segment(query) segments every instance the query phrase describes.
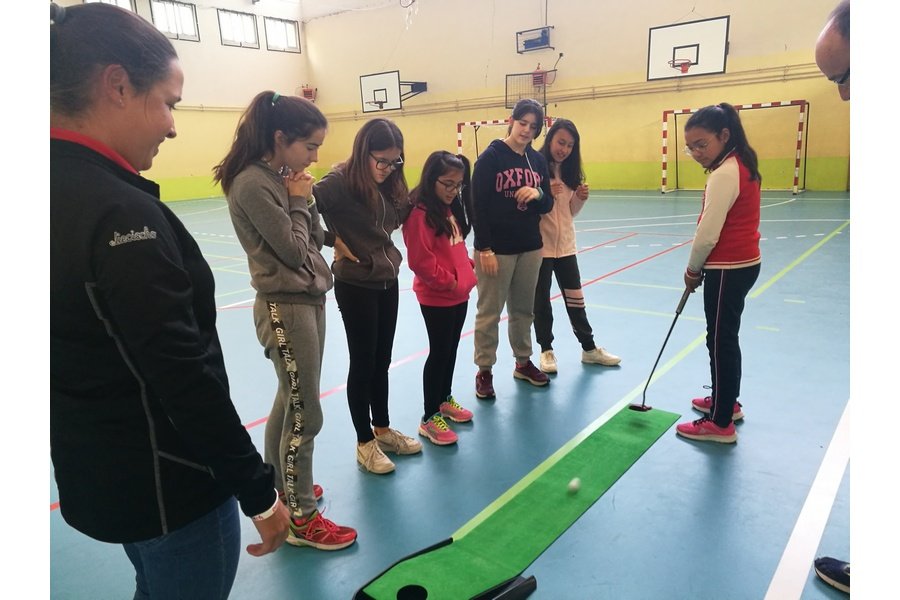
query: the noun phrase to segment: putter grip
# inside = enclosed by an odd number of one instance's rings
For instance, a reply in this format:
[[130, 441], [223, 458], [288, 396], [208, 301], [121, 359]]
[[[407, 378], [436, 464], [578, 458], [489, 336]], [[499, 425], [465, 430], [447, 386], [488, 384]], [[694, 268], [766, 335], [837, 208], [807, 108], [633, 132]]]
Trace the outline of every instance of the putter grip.
[[678, 305], [676, 309], [676, 315], [680, 315], [688, 299], [691, 292], [688, 288], [685, 288], [684, 292]]

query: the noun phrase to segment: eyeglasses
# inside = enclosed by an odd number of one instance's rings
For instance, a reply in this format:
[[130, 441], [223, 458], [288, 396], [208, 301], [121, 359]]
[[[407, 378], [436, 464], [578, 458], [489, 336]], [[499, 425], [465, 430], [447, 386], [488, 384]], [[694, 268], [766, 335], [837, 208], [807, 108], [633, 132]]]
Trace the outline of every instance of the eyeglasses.
[[390, 170], [394, 171], [400, 168], [404, 163], [403, 158], [398, 158], [392, 161], [381, 158], [376, 156], [370, 152], [369, 154], [372, 159], [375, 160], [377, 169], [382, 171], [390, 169]]
[[850, 68], [848, 67], [847, 71], [840, 77], [835, 79], [831, 79], [834, 83], [840, 86], [846, 85], [849, 81], [850, 77]]
[[455, 192], [462, 193], [466, 186], [465, 184], [461, 182], [457, 183], [453, 182], [446, 182], [438, 179], [437, 182], [444, 186], [445, 189], [449, 192]]
[[684, 146], [684, 151], [686, 155], [691, 155], [695, 152], [699, 152], [705, 150], [709, 144], [709, 140], [702, 140], [692, 145], [689, 144]]

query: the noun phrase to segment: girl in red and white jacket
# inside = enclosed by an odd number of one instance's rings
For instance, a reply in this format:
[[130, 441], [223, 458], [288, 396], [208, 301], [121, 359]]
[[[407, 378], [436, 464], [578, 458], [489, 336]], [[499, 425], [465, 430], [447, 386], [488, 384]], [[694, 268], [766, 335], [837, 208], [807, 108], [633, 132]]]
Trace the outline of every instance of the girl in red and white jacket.
[[428, 335], [430, 351], [423, 370], [424, 412], [418, 431], [436, 445], [454, 444], [459, 437], [447, 425], [445, 417], [457, 422], [469, 422], [473, 413], [459, 405], [450, 393], [460, 336], [466, 316], [470, 292], [476, 285], [474, 264], [468, 254], [464, 240], [471, 228], [470, 164], [466, 157], [436, 150], [425, 162], [420, 183], [411, 193], [411, 202], [414, 207], [402, 229], [409, 266], [414, 273], [413, 289], [420, 304]]
[[685, 285], [692, 292], [704, 282], [704, 305], [707, 324], [707, 345], [710, 357], [712, 395], [692, 400], [692, 408], [708, 415], [696, 421], [679, 424], [675, 429], [680, 436], [696, 440], [732, 443], [738, 440], [733, 421], [744, 417], [739, 402], [741, 374], [741, 352], [739, 344], [739, 329], [746, 296], [758, 278], [761, 262], [759, 245], [760, 199], [761, 176], [759, 172], [757, 154], [749, 144], [737, 112], [733, 106], [722, 103], [703, 108], [692, 115], [685, 126], [686, 151], [709, 173], [697, 228], [684, 278]]

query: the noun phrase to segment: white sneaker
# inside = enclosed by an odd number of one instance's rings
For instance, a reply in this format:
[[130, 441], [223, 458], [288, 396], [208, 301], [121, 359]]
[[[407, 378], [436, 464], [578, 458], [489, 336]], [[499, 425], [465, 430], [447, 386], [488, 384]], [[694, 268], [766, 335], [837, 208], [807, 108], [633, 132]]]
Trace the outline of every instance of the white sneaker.
[[394, 429], [390, 429], [385, 433], [380, 435], [375, 432], [375, 437], [381, 449], [386, 452], [392, 452], [401, 455], [415, 454], [421, 452], [422, 448], [422, 444], [417, 440], [405, 435]]
[[540, 358], [540, 370], [545, 373], [557, 373], [557, 362], [554, 354], [552, 350], [542, 351]]
[[357, 460], [367, 471], [377, 474], [385, 474], [395, 470], [395, 465], [382, 451], [377, 441], [374, 439], [363, 444], [357, 444]]
[[605, 366], [616, 366], [621, 362], [621, 358], [608, 352], [604, 348], [596, 347], [592, 350], [582, 352], [582, 363], [599, 364]]

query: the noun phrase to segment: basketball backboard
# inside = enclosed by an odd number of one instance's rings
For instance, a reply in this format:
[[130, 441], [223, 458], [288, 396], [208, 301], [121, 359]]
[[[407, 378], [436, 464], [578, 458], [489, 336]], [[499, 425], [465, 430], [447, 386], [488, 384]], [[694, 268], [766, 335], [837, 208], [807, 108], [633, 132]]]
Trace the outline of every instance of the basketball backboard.
[[397, 110], [402, 109], [399, 71], [391, 71], [360, 76], [360, 85], [362, 109], [363, 113], [378, 112], [385, 110]]
[[650, 28], [649, 33], [648, 64], [647, 81], [651, 80], [724, 73], [728, 49], [729, 16], [719, 17]]

